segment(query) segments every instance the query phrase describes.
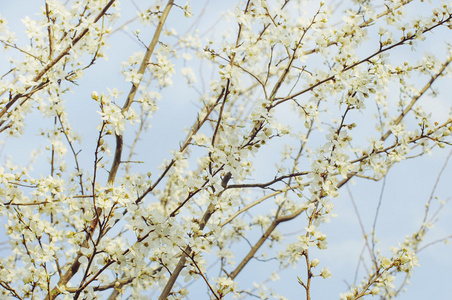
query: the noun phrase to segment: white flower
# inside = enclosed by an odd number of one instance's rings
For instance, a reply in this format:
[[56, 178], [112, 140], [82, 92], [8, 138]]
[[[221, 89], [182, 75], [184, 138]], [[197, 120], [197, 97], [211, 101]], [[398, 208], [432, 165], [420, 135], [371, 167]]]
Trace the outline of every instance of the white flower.
[[142, 74], [138, 74], [137, 70], [133, 69], [130, 71], [124, 71], [123, 73], [125, 76], [125, 81], [130, 82], [131, 82], [134, 84], [139, 84], [143, 75]]
[[325, 266], [322, 270], [320, 275], [324, 278], [326, 279], [332, 277], [332, 275], [328, 268], [326, 267]]

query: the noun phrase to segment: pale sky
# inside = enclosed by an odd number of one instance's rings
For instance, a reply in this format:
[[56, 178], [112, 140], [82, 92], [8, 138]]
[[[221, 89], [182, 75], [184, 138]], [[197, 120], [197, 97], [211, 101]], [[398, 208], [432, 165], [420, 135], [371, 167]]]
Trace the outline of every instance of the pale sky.
[[[424, 205], [430, 195], [438, 173], [448, 153], [447, 149], [441, 152], [434, 150], [433, 155], [419, 159], [404, 161], [390, 170], [387, 178], [376, 228], [376, 233], [382, 243], [376, 246], [389, 255], [389, 246], [395, 246], [419, 227], [423, 217]], [[339, 299], [339, 293], [348, 291], [345, 281], [352, 283], [358, 257], [363, 246], [360, 227], [346, 188], [340, 190], [340, 197], [333, 201], [338, 217], [319, 227], [329, 238], [327, 251], [312, 250], [310, 256], [319, 258], [322, 266], [328, 266], [334, 276], [329, 279], [316, 278], [313, 283], [312, 299]], [[116, 32], [111, 42], [111, 47], [107, 52], [109, 61], [99, 60], [93, 68], [86, 71], [85, 77], [79, 81], [79, 87], [74, 87], [74, 93], [65, 97], [70, 111], [70, 118], [79, 132], [83, 134], [83, 139], [81, 159], [88, 168], [95, 139], [95, 127], [99, 121], [95, 102], [89, 98], [93, 90], [100, 92], [116, 86], [127, 94], [129, 87], [121, 75], [121, 62], [135, 52], [144, 50], [123, 32]], [[170, 159], [169, 151], [178, 148], [179, 142], [185, 135], [183, 128], [192, 124], [197, 112], [195, 93], [174, 87], [165, 92], [158, 111], [151, 122], [153, 128], [144, 136], [144, 150], [148, 146], [150, 159], [139, 168], [145, 172], [150, 169], [156, 172], [163, 159]], [[449, 299], [452, 294], [452, 246], [441, 243], [423, 250], [419, 255], [420, 268], [416, 270], [407, 291], [396, 298], [402, 300]], [[27, 122], [30, 128], [20, 140], [8, 139], [0, 152], [0, 166], [9, 156], [14, 162], [26, 164], [29, 159], [30, 148], [40, 141], [37, 136], [39, 126], [43, 128], [52, 125], [52, 120], [44, 120], [34, 113]], [[349, 185], [367, 232], [371, 228], [383, 182], [374, 182], [357, 179]], [[31, 18], [44, 1], [20, 0], [0, 0], [0, 15], [8, 20], [10, 29], [16, 30], [19, 45], [26, 41], [20, 20], [28, 14]], [[290, 299], [304, 299], [304, 290], [297, 282], [296, 276], [305, 276], [304, 264], [300, 263], [298, 268], [280, 271], [281, 280], [267, 284]], [[427, 242], [452, 234], [452, 209], [449, 204], [440, 213], [440, 219], [428, 235]], [[264, 263], [252, 261], [248, 271], [237, 278], [242, 288], [250, 288], [254, 280], [261, 279], [263, 273], [268, 276], [267, 269], [273, 262]], [[435, 118], [442, 119], [450, 106], [451, 86], [448, 79], [442, 81], [441, 91], [447, 91], [437, 99], [432, 99], [432, 111]], [[452, 176], [452, 167], [447, 167], [436, 193], [445, 199], [452, 196], [449, 186]], [[272, 178], [273, 174], [266, 165], [276, 147], [258, 155], [262, 162], [256, 169], [261, 178]], [[280, 231], [292, 233], [303, 229], [304, 223], [302, 219], [297, 219], [289, 224], [282, 225]], [[199, 291], [189, 295], [191, 299], [205, 299], [205, 284], [199, 280]], [[47, 174], [49, 168], [47, 162], [43, 161], [37, 164], [33, 172]], [[129, 0], [122, 0], [121, 7], [130, 15], [134, 15], [134, 7]], [[0, 74], [6, 73], [9, 66], [2, 51], [0, 58]], [[195, 17], [201, 8], [193, 4]], [[213, 16], [208, 16], [207, 23], [214, 24]], [[142, 8], [148, 2], [136, 0]], [[174, 16], [168, 24], [178, 21]], [[173, 23], [180, 28], [184, 25]], [[241, 260], [239, 254], [235, 261]], [[293, 234], [288, 240], [295, 239]], [[148, 36], [142, 35], [148, 42]], [[435, 46], [430, 43], [428, 48]]]

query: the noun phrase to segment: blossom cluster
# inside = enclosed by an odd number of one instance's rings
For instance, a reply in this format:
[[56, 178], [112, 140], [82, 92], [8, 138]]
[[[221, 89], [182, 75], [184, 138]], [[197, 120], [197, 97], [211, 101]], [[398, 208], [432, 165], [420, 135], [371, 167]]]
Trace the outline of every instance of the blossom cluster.
[[[8, 26], [7, 16], [0, 16], [0, 41], [3, 51], [10, 53], [8, 70], [0, 69], [0, 133], [12, 144], [22, 137], [21, 147], [34, 156], [28, 166], [9, 148], [5, 148], [12, 157], [0, 165], [0, 216], [4, 225], [5, 238], [0, 260], [0, 296], [6, 299], [182, 299], [206, 289], [208, 299], [253, 296], [262, 299], [286, 299], [285, 292], [270, 284], [286, 275], [280, 271], [292, 265], [299, 276], [293, 275], [296, 294], [311, 300], [318, 279], [326, 286], [337, 275], [320, 255], [331, 250], [331, 243], [325, 224], [338, 217], [335, 205], [349, 181], [381, 181], [393, 167], [409, 158], [418, 158], [451, 146], [452, 114], [431, 106], [431, 101], [450, 108], [437, 85], [451, 73], [452, 52], [443, 33], [452, 29], [452, 3], [416, 3], [412, 1], [344, 1], [338, 6], [323, 1], [259, 0], [220, 2], [203, 7], [198, 3], [157, 0], [124, 8], [115, 0], [46, 1], [37, 16], [23, 16], [27, 39], [23, 42]], [[405, 239], [386, 256], [376, 246], [375, 232], [364, 237], [371, 264], [360, 281], [339, 297], [346, 300], [378, 295], [389, 298], [399, 294], [396, 277], [410, 276], [419, 269], [418, 251], [435, 219], [428, 219], [430, 199], [420, 229]], [[95, 85], [85, 80], [85, 74], [99, 74], [108, 55], [117, 72], [96, 77]], [[138, 48], [121, 47], [124, 62], [117, 61], [116, 37], [122, 34]], [[413, 6], [429, 8], [417, 17], [409, 13]], [[426, 43], [437, 42], [434, 53], [422, 53]], [[180, 120], [192, 117], [192, 122], [178, 132]], [[88, 119], [76, 121], [81, 106]], [[25, 141], [31, 136], [40, 140], [37, 144]], [[399, 55], [412, 50], [413, 56]], [[262, 272], [255, 272], [255, 262]]]

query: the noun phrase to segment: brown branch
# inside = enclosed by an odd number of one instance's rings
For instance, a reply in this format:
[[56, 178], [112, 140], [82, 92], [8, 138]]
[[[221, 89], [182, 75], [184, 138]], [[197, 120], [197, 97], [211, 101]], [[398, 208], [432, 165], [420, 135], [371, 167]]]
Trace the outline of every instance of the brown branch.
[[[215, 292], [214, 290], [208, 281], [208, 280], [196, 262], [194, 258], [194, 253], [190, 254], [186, 253], [187, 257], [190, 258], [190, 259], [194, 265], [205, 282], [210, 290], [213, 294], [215, 297], [215, 298], [219, 300], [220, 298]], [[181, 250], [185, 252], [182, 248]]]
[[[125, 103], [122, 109], [122, 113], [125, 113], [130, 107], [134, 99], [139, 86], [141, 83], [143, 76], [148, 65], [151, 57], [159, 40], [165, 22], [173, 5], [174, 0], [169, 0], [161, 16], [153, 37], [149, 45], [142, 61], [140, 67], [138, 71], [138, 75], [141, 75], [137, 83], [132, 83], [132, 86]], [[114, 183], [119, 166], [121, 162], [121, 158], [123, 146], [123, 134], [116, 134], [116, 147], [115, 154], [109, 175], [108, 182], [110, 184]]]
[[275, 219], [267, 229], [265, 232], [258, 241], [252, 248], [248, 253], [246, 256], [240, 263], [233, 272], [230, 273], [229, 276], [232, 280], [234, 280], [236, 276], [240, 273], [245, 266], [254, 256], [257, 251], [263, 244], [268, 238], [279, 223], [276, 219]]
[[52, 32], [52, 27], [53, 21], [50, 16], [50, 10], [47, 1], [45, 3], [45, 7], [46, 15], [48, 23], [49, 23], [47, 27], [49, 40], [49, 60], [52, 60], [53, 56], [54, 42], [54, 40]]
[[44, 64], [44, 61], [40, 58], [27, 51], [20, 48], [15, 44], [10, 44], [4, 41], [0, 41], [5, 47], [9, 47], [17, 50], [33, 58], [38, 61], [42, 64]]
[[229, 185], [225, 188], [227, 189], [238, 188], [265, 188], [275, 183], [282, 181], [283, 179], [301, 176], [304, 176], [310, 173], [306, 171], [304, 172], [299, 172], [281, 176], [276, 178], [273, 180], [266, 183], [250, 184], [236, 184]]
[[[440, 77], [447, 67], [448, 67], [452, 60], [452, 56], [450, 56], [437, 73], [433, 75], [429, 81], [422, 89], [412, 100], [409, 105], [408, 105], [394, 122], [393, 125], [398, 125], [402, 120], [408, 113], [410, 111], [411, 111], [414, 105], [426, 92], [432, 85], [438, 77]], [[391, 130], [388, 130], [381, 138], [382, 141], [386, 140], [391, 134]]]
[[[90, 27], [87, 27], [78, 35], [71, 42], [62, 52], [45, 66], [31, 81], [38, 83], [46, 73], [53, 67], [64, 57], [69, 54], [70, 50], [88, 33]], [[30, 96], [41, 88], [36, 88], [47, 82], [42, 82], [34, 86], [32, 85], [27, 86], [23, 89], [27, 90], [31, 88], [33, 90], [26, 94], [18, 94], [14, 96], [12, 100], [11, 99], [6, 106], [0, 111], [0, 119], [4, 116], [10, 107], [14, 105], [19, 99], [27, 95]], [[116, 0], [110, 0], [94, 19], [94, 23], [95, 23], [104, 16], [107, 11]]]
[[278, 91], [285, 80], [292, 66], [294, 61], [297, 57], [296, 53], [304, 38], [309, 29], [314, 25], [316, 17], [320, 14], [320, 8], [315, 14], [307, 28], [303, 30], [303, 32], [299, 40], [295, 46], [293, 50], [293, 53], [289, 59], [289, 61], [282, 74], [275, 85], [270, 95], [270, 99], [272, 102], [274, 98], [275, 98]]
[[[444, 123], [440, 125], [435, 129], [431, 130], [426, 133], [420, 135], [406, 140], [407, 144], [409, 144], [417, 142], [418, 140], [426, 138], [436, 140], [430, 137], [430, 136], [435, 133], [437, 129], [448, 126], [448, 125], [452, 123], [452, 119], [447, 119]], [[349, 162], [352, 164], [362, 161], [368, 158], [373, 154], [378, 154], [386, 152], [400, 145], [401, 143], [397, 141], [394, 144], [383, 149], [379, 150], [375, 150], [368, 154], [365, 154], [358, 158], [352, 161]], [[355, 174], [352, 175], [355, 176]]]
[[[416, 34], [411, 34], [413, 35], [403, 37], [403, 39], [396, 43], [389, 46], [385, 48], [381, 48], [377, 51], [371, 54], [365, 58], [358, 61], [348, 66], [344, 66], [341, 72], [345, 72], [356, 67], [356, 66], [360, 65], [365, 62], [369, 62], [373, 58], [396, 47], [404, 45], [408, 42], [413, 40], [416, 38]], [[322, 80], [321, 80], [307, 88], [286, 97], [277, 99], [277, 100], [274, 106], [276, 106], [312, 90], [317, 87], [327, 82], [335, 79], [336, 75], [332, 75]], [[451, 15], [449, 17], [441, 21], [434, 25], [423, 30], [420, 34], [424, 34], [432, 30], [437, 27], [446, 23], [452, 19]]]
[[75, 169], [77, 170], [79, 179], [80, 191], [82, 195], [84, 194], [83, 179], [83, 174], [81, 171], [81, 169], [78, 160], [78, 154], [75, 150], [72, 142], [67, 134], [67, 131], [64, 125], [60, 114], [58, 114], [58, 119], [60, 123], [62, 130], [63, 133], [69, 145], [74, 158], [75, 164], [76, 164]]
[[[265, 233], [262, 236], [236, 268], [229, 276], [233, 280], [251, 259], [252, 259], [257, 251], [263, 244], [268, 238], [279, 223], [288, 221], [293, 219], [300, 215], [304, 210], [304, 208], [300, 208], [292, 214], [283, 216], [276, 217]], [[338, 189], [345, 185], [356, 173], [349, 173], [347, 177], [338, 183], [337, 188]], [[400, 143], [396, 142], [395, 144], [377, 152], [384, 152], [395, 147]], [[370, 155], [363, 155], [362, 157], [351, 162], [352, 163], [363, 160]], [[411, 143], [419, 139], [424, 138], [424, 136], [414, 138], [407, 142]], [[262, 187], [262, 186], [258, 184], [256, 185], [245, 185], [248, 187]], [[440, 126], [444, 126], [451, 122], [449, 120]], [[236, 187], [240, 187], [240, 185], [231, 185], [227, 188], [238, 186]], [[263, 187], [268, 185], [264, 184]], [[270, 182], [271, 184], [275, 182]]]
[[[414, 0], [405, 0], [400, 3], [394, 7], [388, 9], [377, 15], [375, 19], [370, 18], [369, 20], [365, 21], [358, 25], [359, 28], [364, 28], [366, 27], [376, 20], [392, 12], [394, 12], [401, 7], [406, 5], [413, 1]], [[318, 48], [313, 48], [315, 49], [308, 50], [303, 52], [303, 55], [308, 55], [319, 52], [321, 50]], [[326, 47], [330, 47], [337, 44], [336, 42], [329, 42], [326, 46]], [[347, 32], [344, 36], [345, 37], [350, 36], [348, 35], [352, 34]]]
[[[185, 265], [187, 254], [190, 254], [192, 250], [190, 246], [186, 246], [185, 250], [181, 254], [179, 261], [176, 267], [172, 273], [159, 298], [159, 300], [166, 300], [170, 293], [172, 288], [178, 277]], [[203, 230], [207, 223], [210, 218], [215, 211], [215, 207], [213, 204], [209, 204], [208, 208], [204, 214], [200, 223], [199, 224], [199, 232]], [[218, 195], [220, 196], [222, 192]]]
[[[203, 111], [207, 114], [201, 119], [198, 118], [192, 126], [191, 129], [179, 151], [180, 153], [184, 152], [187, 148], [191, 141], [193, 136], [195, 135], [208, 119], [211, 113], [221, 100], [224, 94], [225, 90], [224, 87], [214, 103], [204, 105]], [[153, 184], [141, 195], [137, 198], [136, 203], [140, 203], [148, 193], [152, 192], [155, 188], [161, 181], [166, 175], [172, 167], [176, 161], [173, 159], [167, 166], [163, 172], [159, 177], [154, 184]]]
[[295, 186], [290, 186], [283, 189], [264, 196], [249, 204], [235, 213], [220, 225], [220, 227], [223, 227], [231, 222], [238, 216], [244, 212], [247, 211], [256, 205], [264, 201], [277, 195], [296, 188], [300, 186], [298, 185], [293, 185]]
[[[48, 84], [49, 86], [49, 81], [44, 81], [39, 84], [35, 86], [33, 86], [32, 90], [29, 92], [24, 94], [20, 94], [20, 98], [17, 94], [12, 100], [8, 102], [0, 113], [0, 126], [1, 126], [6, 122], [8, 121], [8, 118], [5, 118], [2, 120], [4, 113], [8, 113], [8, 117], [12, 115], [13, 113], [14, 112], [7, 112], [7, 111], [16, 101], [21, 98], [25, 98], [16, 106], [14, 110], [16, 110], [21, 106], [29, 99], [30, 99], [32, 95], [38, 91], [44, 89]], [[0, 131], [1, 132], [8, 128], [12, 126], [13, 122], [14, 121], [10, 121], [8, 124], [3, 127]]]
[[[177, 265], [160, 296], [158, 300], [166, 300], [171, 291], [171, 290], [181, 271], [185, 265], [187, 254], [191, 254], [191, 248], [188, 244], [185, 250], [186, 251], [182, 251], [181, 256]], [[215, 204], [210, 203], [203, 216], [199, 224], [199, 232], [195, 233], [195, 237], [204, 229], [208, 222], [211, 217], [215, 211]], [[224, 190], [218, 193], [217, 197], [220, 198]], [[223, 183], [227, 186], [227, 181]]]
[[[445, 171], [449, 161], [452, 156], [452, 150], [451, 150], [446, 158], [446, 159], [435, 181], [434, 185], [430, 194], [429, 200], [427, 201], [425, 211], [424, 217], [422, 222], [422, 226], [425, 226], [427, 219], [432, 200], [434, 199], [434, 195], [435, 193], [440, 180], [442, 177], [444, 171]], [[436, 213], [432, 216], [432, 218], [434, 217]]]
[[0, 286], [2, 286], [5, 290], [9, 291], [12, 296], [17, 298], [18, 299], [22, 300], [24, 298], [20, 297], [20, 296], [17, 291], [13, 288], [7, 283], [2, 281], [1, 283], [0, 281]]
[[[61, 290], [57, 287], [62, 286], [66, 286], [67, 282], [75, 275], [80, 267], [81, 263], [80, 264], [79, 259], [84, 255], [79, 251], [71, 263], [69, 263], [69, 267], [65, 274], [62, 276], [56, 285], [46, 297], [45, 300], [52, 300], [56, 298], [61, 292]], [[87, 236], [91, 236], [94, 231], [96, 227], [96, 222], [91, 222], [90, 226], [87, 231]], [[82, 247], [86, 248], [88, 245], [88, 241], [89, 241], [88, 237], [87, 237], [80, 247]]]
[[[93, 288], [94, 291], [102, 291], [113, 288], [117, 289], [120, 288], [120, 287], [130, 283], [135, 279], [135, 277], [131, 277], [131, 278], [118, 279], [115, 281], [105, 285], [101, 285], [94, 287]], [[65, 290], [71, 293], [74, 293], [78, 291], [79, 289], [77, 288], [69, 287]]]
[[144, 110], [142, 108], [141, 111], [141, 116], [140, 125], [134, 139], [130, 148], [130, 150], [127, 161], [126, 168], [126, 174], [129, 174], [130, 170], [130, 162], [132, 161], [132, 157], [134, 153], [134, 150], [139, 140], [141, 134], [145, 128], [146, 121], [147, 117], [148, 116], [144, 114]]

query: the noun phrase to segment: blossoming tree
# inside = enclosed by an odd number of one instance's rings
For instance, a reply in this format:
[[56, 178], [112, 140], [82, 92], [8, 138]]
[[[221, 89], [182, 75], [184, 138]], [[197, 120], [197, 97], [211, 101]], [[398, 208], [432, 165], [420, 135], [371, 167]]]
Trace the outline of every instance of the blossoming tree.
[[[414, 0], [340, 1], [251, 0], [185, 3], [177, 1], [122, 1], [123, 11], [133, 11], [135, 17], [122, 16], [118, 0], [45, 0], [38, 15], [21, 16], [28, 37], [20, 37], [8, 27], [8, 14], [0, 17], [0, 42], [4, 53], [0, 86], [0, 133], [4, 142], [0, 172], [0, 215], [4, 224], [0, 265], [0, 291], [2, 299], [177, 299], [190, 298], [221, 299], [233, 297], [284, 298], [285, 290], [267, 288], [266, 281], [249, 283], [255, 272], [277, 281], [278, 271], [292, 265], [296, 267], [291, 279], [302, 299], [313, 299], [315, 281], [326, 287], [332, 274], [317, 254], [329, 251], [323, 227], [335, 214], [334, 205], [350, 182], [383, 181], [389, 169], [408, 158], [420, 159], [426, 152], [437, 154], [451, 143], [452, 115], [446, 113], [439, 119], [432, 116], [432, 102], [443, 94], [434, 89], [448, 80], [452, 53], [449, 47], [452, 4]], [[358, 281], [342, 291], [341, 299], [356, 299], [378, 295], [386, 299], [398, 296], [406, 282], [397, 278], [409, 278], [418, 263], [417, 254], [436, 216], [430, 208], [436, 205], [433, 192], [425, 207], [425, 215], [419, 215], [419, 229], [390, 249], [378, 249], [376, 231], [363, 228], [364, 255], [357, 257], [365, 266]], [[172, 136], [155, 119], [159, 105], [171, 114], [181, 102], [172, 102], [176, 96], [186, 103], [191, 101], [184, 137]], [[107, 62], [113, 72], [106, 71], [105, 59], [119, 50], [108, 46], [118, 35], [126, 45], [119, 51], [129, 57], [122, 63], [114, 58]], [[28, 163], [16, 154], [19, 148], [33, 157]], [[158, 154], [167, 140], [172, 140], [172, 151]], [[296, 236], [284, 234], [288, 224], [297, 231]], [[171, 122], [177, 129], [179, 122], [174, 114]], [[434, 42], [433, 53], [423, 52]], [[110, 86], [118, 77], [125, 82]], [[91, 74], [95, 82], [83, 80]], [[141, 53], [130, 50], [139, 46]]]

